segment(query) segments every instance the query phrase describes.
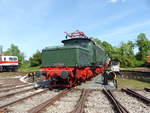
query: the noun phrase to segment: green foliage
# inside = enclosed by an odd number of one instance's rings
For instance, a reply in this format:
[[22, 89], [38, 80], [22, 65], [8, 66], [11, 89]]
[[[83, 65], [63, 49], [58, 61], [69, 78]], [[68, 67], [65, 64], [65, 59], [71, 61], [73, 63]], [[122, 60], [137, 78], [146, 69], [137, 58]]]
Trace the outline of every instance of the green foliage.
[[34, 56], [30, 57], [29, 61], [30, 59], [30, 65], [31, 67], [40, 66], [41, 64], [41, 57], [42, 55], [40, 51], [38, 51], [34, 54], [32, 55]]
[[[147, 39], [145, 34], [144, 33], [140, 33], [142, 34], [139, 34], [137, 38], [136, 43], [131, 42], [133, 41], [129, 41], [126, 43], [122, 42], [120, 45], [120, 47], [113, 47], [112, 45], [105, 41], [102, 41], [96, 38], [92, 38], [98, 45], [103, 46], [106, 51], [111, 59], [113, 60], [117, 60], [120, 61], [121, 65], [121, 67], [134, 67], [143, 66], [145, 62], [146, 56], [150, 55], [150, 41]], [[139, 51], [137, 54], [134, 54], [134, 48], [137, 47], [138, 47]]]
[[23, 70], [28, 71], [40, 71], [40, 66], [34, 67], [27, 66], [23, 66], [18, 70], [21, 71], [25, 71]]
[[96, 38], [90, 37], [95, 43], [96, 41], [96, 44], [102, 46], [102, 41]]
[[134, 50], [134, 45], [132, 41], [128, 41], [127, 43], [123, 43], [122, 41], [120, 48], [120, 53], [121, 55], [130, 57], [134, 56], [134, 52], [133, 48]]
[[135, 59], [134, 50], [134, 43], [131, 41], [126, 42], [128, 43], [124, 43], [122, 42], [118, 52], [118, 60], [120, 60], [122, 68], [123, 67], [134, 67], [135, 66], [134, 63]]
[[113, 57], [113, 53], [115, 52], [115, 49], [112, 45], [105, 41], [103, 41], [102, 44], [106, 51], [110, 57]]
[[137, 57], [138, 60], [146, 60], [146, 55], [147, 57], [150, 53], [150, 41], [149, 41], [144, 33], [140, 33], [137, 38], [137, 39], [136, 43], [139, 50], [139, 51], [136, 57]]
[[11, 44], [10, 48], [9, 48], [3, 53], [8, 54], [15, 56], [17, 56], [19, 61], [19, 62], [20, 67], [23, 63], [24, 65], [25, 57], [24, 53], [19, 50], [18, 46], [17, 46], [13, 44]]
[[25, 60], [24, 63], [25, 64], [22, 64], [21, 68], [26, 68], [30, 67], [30, 61], [29, 60]]
[[115, 49], [112, 45], [105, 41], [103, 41], [103, 42], [96, 38], [92, 38], [96, 43], [97, 44], [101, 46], [103, 46], [103, 47], [106, 51], [109, 57], [113, 57], [112, 56], [115, 50], [113, 49]]

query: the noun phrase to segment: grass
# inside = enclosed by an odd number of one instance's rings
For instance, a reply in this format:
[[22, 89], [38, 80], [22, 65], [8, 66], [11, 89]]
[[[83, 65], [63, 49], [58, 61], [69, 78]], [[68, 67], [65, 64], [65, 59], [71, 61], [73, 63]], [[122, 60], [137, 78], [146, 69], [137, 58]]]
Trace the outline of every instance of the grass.
[[135, 68], [129, 68], [131, 67], [127, 68], [119, 68], [122, 70], [133, 70]]
[[34, 67], [28, 67], [22, 66], [24, 67], [19, 68], [19, 71], [39, 71], [40, 70], [40, 66]]
[[133, 67], [135, 68], [130, 67], [128, 68], [121, 68], [121, 70], [136, 70], [140, 69], [138, 70], [146, 69], [150, 69], [150, 68], [146, 67]]
[[118, 80], [118, 87], [119, 89], [124, 88], [138, 89], [148, 87], [150, 87], [150, 83], [142, 82], [137, 80], [129, 79], [120, 78], [116, 79]]

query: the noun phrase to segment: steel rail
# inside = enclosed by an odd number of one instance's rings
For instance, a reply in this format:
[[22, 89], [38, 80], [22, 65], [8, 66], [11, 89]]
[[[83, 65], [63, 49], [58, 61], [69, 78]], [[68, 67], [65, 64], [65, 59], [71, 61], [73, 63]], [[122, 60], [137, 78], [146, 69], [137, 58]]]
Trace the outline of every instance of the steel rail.
[[113, 105], [116, 109], [118, 113], [129, 113], [129, 111], [122, 105], [120, 103], [114, 96], [110, 90], [108, 90], [104, 89], [103, 91], [106, 96], [110, 99], [113, 104]]
[[13, 83], [17, 82], [18, 83], [23, 82], [19, 80], [14, 80], [16, 79], [12, 80], [14, 79], [11, 80], [1, 81], [0, 82], [4, 83], [8, 83], [13, 82]]
[[17, 89], [26, 87], [31, 86], [33, 85], [31, 84], [26, 84], [28, 85], [24, 85], [16, 86], [12, 88], [0, 90], [0, 92], [8, 92], [6, 91]]
[[0, 83], [22, 83], [22, 81], [18, 80], [13, 79], [15, 80], [13, 80], [12, 78], [12, 80], [0, 81]]
[[28, 109], [28, 113], [39, 113], [43, 111], [45, 109], [47, 109], [45, 108], [49, 106], [47, 105], [51, 105], [62, 97], [69, 92], [73, 90], [71, 89], [66, 89], [64, 90], [60, 93], [46, 101], [40, 104], [35, 107], [30, 109], [29, 111]]
[[20, 83], [18, 84], [11, 84], [3, 86], [0, 86], [0, 88], [4, 88], [13, 87], [19, 85], [24, 85], [28, 83]]
[[147, 90], [145, 91], [150, 92], [150, 88], [144, 88], [144, 90]]
[[0, 100], [3, 98], [9, 97], [17, 94], [22, 93], [33, 90], [34, 89], [36, 88], [33, 87], [28, 89], [15, 92], [4, 95], [0, 96]]
[[50, 89], [44, 89], [44, 90], [30, 95], [16, 100], [11, 102], [4, 105], [1, 105], [0, 108], [1, 109], [10, 105], [12, 105], [22, 101], [26, 99], [30, 98], [34, 96], [39, 95], [48, 91]]
[[107, 92], [109, 91], [104, 89], [103, 91], [106, 96], [110, 99], [113, 104], [113, 105], [117, 110], [118, 113], [122, 113], [122, 111], [117, 102], [116, 103], [116, 98], [115, 100], [109, 92]]
[[126, 112], [124, 113], [130, 113], [120, 102], [116, 99], [110, 90], [108, 90], [113, 97], [117, 102], [121, 108]]
[[20, 80], [17, 78], [0, 78], [0, 81], [4, 81], [11, 80]]
[[0, 113], [8, 113], [7, 110], [1, 109], [0, 108]]
[[149, 104], [150, 104], [150, 99], [149, 99], [138, 93], [130, 89], [122, 89], [122, 91], [126, 92], [126, 93], [135, 97], [143, 101], [144, 103]]
[[3, 86], [11, 85], [22, 84], [26, 84], [28, 83], [20, 82], [11, 81], [3, 83], [2, 87]]
[[73, 110], [69, 113], [84, 113], [84, 110], [85, 102], [90, 92], [90, 90], [85, 89], [81, 91], [83, 92], [82, 93], [79, 100], [74, 109], [75, 110]]

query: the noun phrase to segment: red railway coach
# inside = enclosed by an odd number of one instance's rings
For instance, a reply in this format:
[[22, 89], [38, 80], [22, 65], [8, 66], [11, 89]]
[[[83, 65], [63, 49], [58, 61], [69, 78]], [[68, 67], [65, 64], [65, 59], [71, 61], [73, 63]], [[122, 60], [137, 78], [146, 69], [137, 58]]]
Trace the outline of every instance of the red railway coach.
[[6, 72], [17, 71], [18, 67], [18, 57], [16, 56], [4, 55], [0, 55], [0, 72], [5, 71]]

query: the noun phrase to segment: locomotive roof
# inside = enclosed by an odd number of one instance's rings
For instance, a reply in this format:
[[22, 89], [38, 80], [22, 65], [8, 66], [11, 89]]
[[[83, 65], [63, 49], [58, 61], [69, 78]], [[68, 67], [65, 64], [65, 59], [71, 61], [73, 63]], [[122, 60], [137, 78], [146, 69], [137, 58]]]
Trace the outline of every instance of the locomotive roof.
[[101, 50], [105, 51], [102, 45], [101, 46], [96, 43], [95, 41], [90, 38], [73, 38], [64, 40], [60, 41], [63, 43], [71, 40], [88, 40], [94, 44], [95, 45], [99, 47], [100, 49], [101, 47]]
[[95, 45], [95, 43], [92, 39], [88, 38], [72, 38], [70, 39], [63, 40], [61, 41], [62, 43], [72, 40], [88, 40], [94, 43]]

